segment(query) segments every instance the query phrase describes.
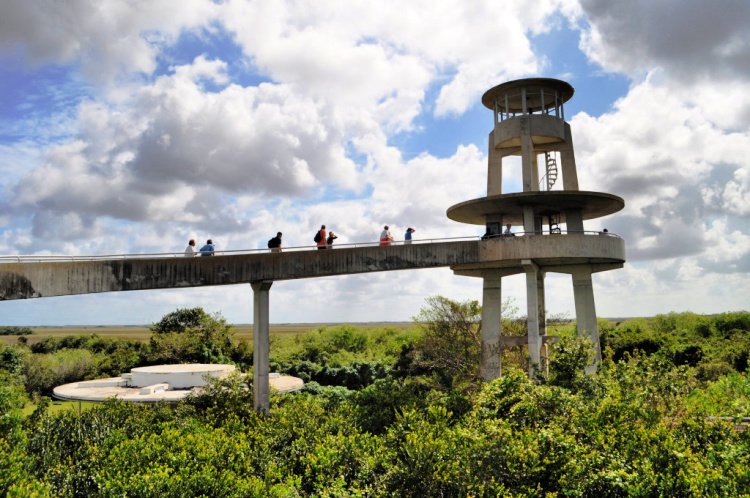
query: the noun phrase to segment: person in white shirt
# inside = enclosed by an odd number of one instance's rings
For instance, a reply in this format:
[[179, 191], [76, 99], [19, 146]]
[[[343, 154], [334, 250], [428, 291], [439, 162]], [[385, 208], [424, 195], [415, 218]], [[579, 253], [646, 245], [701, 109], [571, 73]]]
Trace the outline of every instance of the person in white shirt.
[[192, 257], [196, 255], [194, 247], [195, 245], [195, 241], [194, 239], [190, 239], [186, 248], [184, 252], [185, 257]]
[[390, 233], [389, 230], [389, 226], [386, 225], [381, 233], [380, 238], [380, 246], [389, 246], [393, 240], [393, 238]]

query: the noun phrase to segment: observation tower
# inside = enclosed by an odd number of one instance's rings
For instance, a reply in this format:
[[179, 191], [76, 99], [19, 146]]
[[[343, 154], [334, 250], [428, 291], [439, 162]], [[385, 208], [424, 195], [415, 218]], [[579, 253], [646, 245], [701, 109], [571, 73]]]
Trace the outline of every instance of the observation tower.
[[[587, 368], [588, 373], [595, 370], [601, 356], [591, 273], [621, 268], [625, 261], [625, 242], [612, 233], [585, 231], [584, 221], [603, 217], [619, 211], [624, 207], [623, 198], [607, 193], [579, 190], [571, 129], [565, 120], [564, 105], [573, 96], [574, 88], [565, 81], [547, 78], [531, 78], [507, 82], [489, 89], [482, 97], [482, 103], [494, 113], [493, 128], [489, 135], [487, 196], [455, 204], [446, 211], [453, 221], [486, 226], [486, 232], [480, 244], [478, 263], [452, 265], [453, 273], [483, 278], [483, 306], [481, 322], [482, 351], [481, 374], [487, 380], [501, 376], [500, 352], [502, 348], [528, 343], [530, 376], [546, 361], [547, 344], [555, 339], [546, 335], [544, 276], [549, 272], [571, 274], [578, 334], [590, 338], [596, 347], [596, 358]], [[508, 337], [501, 334], [501, 282], [503, 277], [525, 272], [526, 282], [528, 335], [524, 337]], [[503, 162], [509, 156], [520, 156], [523, 190], [519, 192], [503, 192]], [[503, 227], [511, 224], [514, 235], [503, 235]]]

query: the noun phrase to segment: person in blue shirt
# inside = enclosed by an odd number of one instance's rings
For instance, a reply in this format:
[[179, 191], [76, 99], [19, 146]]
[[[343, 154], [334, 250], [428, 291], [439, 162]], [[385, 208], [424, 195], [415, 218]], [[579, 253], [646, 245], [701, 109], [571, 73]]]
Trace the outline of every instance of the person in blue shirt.
[[202, 257], [203, 256], [213, 256], [215, 251], [215, 247], [211, 239], [208, 239], [205, 245], [201, 247], [199, 251]]
[[412, 240], [412, 233], [416, 231], [414, 228], [409, 227], [406, 231], [404, 236], [405, 244], [411, 244]]

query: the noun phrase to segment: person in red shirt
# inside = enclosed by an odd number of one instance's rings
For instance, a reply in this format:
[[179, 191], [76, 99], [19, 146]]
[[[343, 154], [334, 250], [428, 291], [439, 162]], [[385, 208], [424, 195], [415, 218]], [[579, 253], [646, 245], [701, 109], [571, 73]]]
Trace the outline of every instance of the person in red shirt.
[[320, 235], [317, 242], [317, 249], [320, 250], [325, 250], [327, 247], [327, 236], [326, 227], [325, 225], [321, 225], [321, 227], [319, 231], [319, 235]]

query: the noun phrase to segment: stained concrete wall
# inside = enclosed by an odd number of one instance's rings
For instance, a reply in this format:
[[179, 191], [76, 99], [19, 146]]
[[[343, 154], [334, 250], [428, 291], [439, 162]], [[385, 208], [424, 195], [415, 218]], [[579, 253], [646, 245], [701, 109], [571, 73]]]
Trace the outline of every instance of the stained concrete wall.
[[[517, 268], [520, 273], [522, 269], [522, 260], [530, 260], [549, 271], [566, 271], [560, 267], [576, 264], [603, 265], [602, 269], [611, 269], [613, 264], [620, 266], [624, 263], [626, 255], [624, 240], [618, 237], [606, 235], [571, 234], [563, 235], [551, 234], [493, 238], [479, 242], [479, 263], [456, 266], [460, 270], [490, 268]], [[598, 271], [595, 267], [592, 271]]]

